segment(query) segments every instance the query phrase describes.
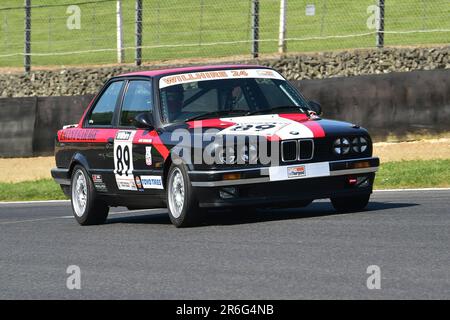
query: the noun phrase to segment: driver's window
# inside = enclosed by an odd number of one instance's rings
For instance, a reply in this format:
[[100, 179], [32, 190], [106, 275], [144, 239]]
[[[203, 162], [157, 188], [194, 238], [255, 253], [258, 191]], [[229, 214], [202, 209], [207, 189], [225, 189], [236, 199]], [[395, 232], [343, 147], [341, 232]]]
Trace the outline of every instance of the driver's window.
[[109, 126], [111, 125], [117, 101], [123, 85], [124, 81], [118, 81], [111, 83], [98, 100], [91, 113], [90, 114], [88, 121], [89, 126]]
[[138, 114], [152, 111], [152, 98], [151, 85], [150, 81], [140, 80], [133, 80], [129, 82], [128, 87], [125, 94], [122, 106], [120, 116], [120, 126], [134, 126], [135, 122], [135, 118]]

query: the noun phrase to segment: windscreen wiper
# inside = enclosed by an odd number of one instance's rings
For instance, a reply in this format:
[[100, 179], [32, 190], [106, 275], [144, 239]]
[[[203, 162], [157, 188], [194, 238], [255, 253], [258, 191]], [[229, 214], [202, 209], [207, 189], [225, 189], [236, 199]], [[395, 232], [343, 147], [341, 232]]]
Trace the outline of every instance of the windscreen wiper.
[[234, 114], [247, 114], [248, 112], [248, 110], [242, 110], [236, 109], [238, 110], [225, 110], [210, 112], [203, 113], [186, 119], [183, 121], [187, 122], [191, 121], [204, 119], [209, 118], [229, 115]]
[[301, 106], [287, 105], [285, 106], [279, 106], [267, 109], [264, 109], [248, 113], [245, 115], [252, 115], [269, 113], [280, 110], [292, 109], [296, 111], [299, 111], [308, 115], [309, 115], [309, 109], [305, 107]]

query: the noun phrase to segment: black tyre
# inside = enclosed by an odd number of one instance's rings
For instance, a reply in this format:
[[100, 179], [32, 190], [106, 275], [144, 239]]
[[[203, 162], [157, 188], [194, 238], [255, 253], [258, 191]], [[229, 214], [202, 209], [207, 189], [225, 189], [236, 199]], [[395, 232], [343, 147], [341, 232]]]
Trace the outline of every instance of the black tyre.
[[359, 211], [365, 209], [368, 203], [370, 198], [370, 194], [366, 194], [368, 195], [364, 195], [345, 197], [331, 198], [331, 201], [334, 208], [339, 212], [352, 212]]
[[97, 194], [92, 181], [84, 168], [80, 165], [76, 165], [73, 170], [71, 181], [71, 201], [74, 217], [80, 225], [95, 225], [104, 223], [108, 215], [109, 209], [108, 205], [100, 199]]
[[197, 199], [193, 191], [185, 165], [176, 165], [172, 164], [169, 170], [166, 183], [166, 193], [167, 205], [171, 222], [177, 227], [188, 227], [197, 225], [201, 220], [203, 211], [199, 208]]

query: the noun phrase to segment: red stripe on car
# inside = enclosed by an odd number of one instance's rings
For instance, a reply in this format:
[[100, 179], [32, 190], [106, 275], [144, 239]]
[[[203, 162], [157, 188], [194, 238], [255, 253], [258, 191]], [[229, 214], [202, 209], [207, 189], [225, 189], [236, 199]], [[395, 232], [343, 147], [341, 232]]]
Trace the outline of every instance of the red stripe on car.
[[322, 127], [318, 122], [319, 121], [311, 120], [307, 120], [309, 121], [302, 122], [302, 124], [309, 128], [313, 133], [315, 139], [316, 138], [321, 138], [325, 137], [325, 133]]
[[168, 148], [164, 145], [155, 129], [149, 133], [149, 138], [153, 139], [152, 140], [152, 144], [159, 153], [163, 156], [163, 157], [165, 161], [168, 157], [170, 153]]
[[279, 114], [280, 117], [300, 122], [301, 121], [305, 121], [309, 120], [308, 116], [306, 114], [300, 113], [291, 113], [287, 114]]
[[300, 113], [296, 113], [294, 114], [279, 114], [280, 117], [286, 118], [295, 121], [300, 122], [313, 132], [314, 138], [320, 138], [325, 137], [325, 133], [322, 127], [319, 123], [318, 121], [312, 120], [305, 114]]
[[228, 121], [224, 121], [218, 118], [213, 118], [215, 119], [209, 119], [194, 121], [190, 121], [186, 123], [188, 124], [190, 129], [195, 128], [200, 128], [204, 127], [213, 128], [226, 128], [235, 125], [235, 123]]

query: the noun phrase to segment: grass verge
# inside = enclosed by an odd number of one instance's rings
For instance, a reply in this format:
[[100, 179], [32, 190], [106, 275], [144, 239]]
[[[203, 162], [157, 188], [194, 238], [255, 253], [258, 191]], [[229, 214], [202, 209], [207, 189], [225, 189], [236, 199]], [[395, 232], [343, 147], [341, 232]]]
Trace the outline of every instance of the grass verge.
[[[400, 188], [444, 187], [450, 187], [450, 159], [442, 160], [420, 160], [392, 162], [383, 163], [377, 174], [375, 182], [375, 189]], [[42, 180], [13, 183], [0, 183], [0, 201], [17, 201], [40, 200], [51, 200], [66, 199], [59, 186], [51, 179], [40, 179]]]
[[419, 160], [392, 162], [382, 163], [375, 180], [375, 189], [402, 188], [414, 188], [437, 187], [450, 187], [450, 159], [443, 159], [441, 160]]
[[54, 182], [53, 179], [40, 179], [42, 180], [31, 181], [12, 183], [0, 183], [0, 201], [21, 201], [44, 200], [53, 200], [66, 199], [59, 185]]

